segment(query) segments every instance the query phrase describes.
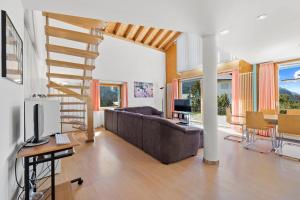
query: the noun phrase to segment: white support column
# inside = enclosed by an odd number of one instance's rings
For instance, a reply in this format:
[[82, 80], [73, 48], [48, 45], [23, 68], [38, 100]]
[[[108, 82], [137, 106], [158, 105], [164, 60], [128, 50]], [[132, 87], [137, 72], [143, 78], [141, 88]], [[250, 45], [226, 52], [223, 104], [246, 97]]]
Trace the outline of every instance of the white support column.
[[217, 66], [218, 62], [217, 35], [209, 35], [203, 37], [203, 57], [204, 87], [204, 100], [203, 113], [204, 135], [204, 156], [203, 161], [208, 164], [219, 164], [218, 139], [218, 135], [217, 112]]

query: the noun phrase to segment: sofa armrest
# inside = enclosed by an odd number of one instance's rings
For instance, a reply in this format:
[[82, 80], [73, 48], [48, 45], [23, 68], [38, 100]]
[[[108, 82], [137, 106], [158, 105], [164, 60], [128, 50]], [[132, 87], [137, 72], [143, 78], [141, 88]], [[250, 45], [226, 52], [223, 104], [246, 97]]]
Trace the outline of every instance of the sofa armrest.
[[201, 130], [199, 129], [195, 129], [197, 128], [193, 129], [187, 129], [185, 130], [185, 134], [200, 134]]
[[163, 112], [159, 111], [160, 110], [153, 109], [152, 111], [152, 115], [157, 115], [161, 117], [163, 117]]

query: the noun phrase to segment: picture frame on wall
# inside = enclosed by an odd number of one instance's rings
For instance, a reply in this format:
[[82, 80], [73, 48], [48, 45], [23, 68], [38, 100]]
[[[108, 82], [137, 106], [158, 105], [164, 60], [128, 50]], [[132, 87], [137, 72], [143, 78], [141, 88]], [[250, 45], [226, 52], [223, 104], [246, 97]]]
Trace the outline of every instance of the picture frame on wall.
[[14, 82], [19, 84], [23, 84], [23, 42], [21, 38], [13, 24], [6, 11], [2, 10], [1, 11], [1, 49], [2, 57], [1, 62], [2, 66], [2, 77], [4, 77]]
[[141, 82], [134, 82], [134, 97], [137, 98], [152, 98], [153, 96], [153, 83]]

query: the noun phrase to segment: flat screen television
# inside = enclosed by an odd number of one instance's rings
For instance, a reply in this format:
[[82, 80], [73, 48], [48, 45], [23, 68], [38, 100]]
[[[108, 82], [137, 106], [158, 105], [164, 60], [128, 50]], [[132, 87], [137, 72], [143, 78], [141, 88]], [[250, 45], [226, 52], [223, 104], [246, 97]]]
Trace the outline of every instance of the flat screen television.
[[189, 99], [175, 99], [174, 102], [174, 109], [175, 111], [188, 112], [192, 112], [191, 105], [191, 103]]

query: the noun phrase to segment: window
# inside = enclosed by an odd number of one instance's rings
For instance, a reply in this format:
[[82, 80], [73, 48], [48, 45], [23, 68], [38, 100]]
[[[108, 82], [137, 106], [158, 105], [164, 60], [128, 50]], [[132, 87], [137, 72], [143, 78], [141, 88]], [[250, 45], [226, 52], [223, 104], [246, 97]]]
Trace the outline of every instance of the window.
[[284, 114], [286, 109], [300, 109], [300, 64], [293, 64], [285, 66], [280, 66], [279, 71], [279, 94], [280, 112]]
[[116, 108], [120, 107], [121, 103], [121, 87], [120, 85], [112, 84], [101, 84], [100, 87], [100, 107], [116, 107]]
[[200, 79], [189, 79], [185, 80], [182, 80], [181, 83], [181, 98], [184, 99], [190, 99], [191, 103], [192, 110], [191, 117], [191, 121], [200, 122], [201, 120], [201, 94]]
[[229, 88], [229, 83], [226, 82], [222, 83], [221, 81], [220, 85], [221, 83], [221, 89], [226, 90], [230, 89]]

